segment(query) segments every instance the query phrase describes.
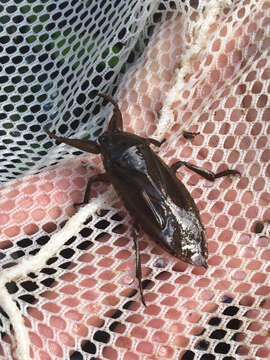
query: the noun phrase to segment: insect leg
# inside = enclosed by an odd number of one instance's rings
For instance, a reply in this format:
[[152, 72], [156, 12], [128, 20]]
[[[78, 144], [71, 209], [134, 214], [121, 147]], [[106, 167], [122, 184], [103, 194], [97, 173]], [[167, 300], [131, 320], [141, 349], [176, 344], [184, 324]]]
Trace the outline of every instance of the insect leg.
[[108, 101], [114, 105], [113, 115], [110, 121], [108, 126], [108, 130], [112, 130], [117, 129], [122, 130], [123, 128], [123, 121], [121, 112], [115, 100], [111, 97], [102, 93], [98, 93], [97, 95], [104, 98]]
[[133, 238], [135, 247], [136, 255], [136, 278], [138, 279], [139, 289], [141, 297], [141, 301], [146, 308], [146, 304], [144, 298], [142, 284], [142, 280], [141, 261], [139, 249], [138, 234], [139, 236], [139, 225], [136, 223], [134, 223], [133, 234]]
[[151, 138], [147, 138], [147, 141], [150, 145], [150, 143], [158, 147], [159, 147], [167, 140], [165, 139], [161, 140], [163, 141], [159, 141], [155, 139]]
[[76, 139], [71, 139], [67, 138], [59, 137], [55, 135], [48, 130], [46, 128], [45, 132], [52, 138], [61, 143], [64, 143], [84, 151], [91, 153], [98, 154], [100, 153], [100, 149], [98, 144], [95, 142], [90, 140]]
[[215, 173], [209, 170], [202, 168], [190, 163], [182, 161], [177, 161], [177, 162], [171, 165], [171, 169], [176, 172], [183, 165], [200, 175], [204, 178], [210, 181], [214, 181], [216, 178], [223, 177], [229, 175], [241, 175], [240, 171], [230, 169], [223, 171], [220, 172], [215, 174]]
[[85, 204], [89, 203], [88, 202], [91, 190], [91, 187], [92, 183], [100, 181], [103, 182], [110, 182], [109, 175], [108, 177], [107, 173], [102, 173], [92, 176], [88, 181], [87, 186], [85, 192], [83, 201], [80, 203], [75, 203], [74, 206], [79, 206]]

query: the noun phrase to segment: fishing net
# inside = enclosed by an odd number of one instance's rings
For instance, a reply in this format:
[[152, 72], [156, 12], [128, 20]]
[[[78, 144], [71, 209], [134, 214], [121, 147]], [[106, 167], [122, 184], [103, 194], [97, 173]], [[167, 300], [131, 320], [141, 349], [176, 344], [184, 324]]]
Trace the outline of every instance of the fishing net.
[[[1, 332], [0, 359], [39, 360], [64, 359], [76, 360], [91, 359], [153, 360], [158, 359], [204, 360], [267, 359], [270, 355], [269, 337], [270, 331], [269, 239], [270, 115], [269, 97], [270, 91], [270, 1], [208, 1], [93, 0], [87, 1], [5, 0], [0, 4], [1, 88], [0, 134], [1, 140], [0, 261], [0, 326]], [[153, 148], [168, 165], [180, 159], [217, 172], [229, 168], [241, 171], [241, 177], [225, 177], [210, 183], [187, 169], [181, 168], [177, 175], [186, 185], [198, 207], [205, 227], [209, 252], [208, 269], [188, 265], [169, 255], [144, 234], [139, 235], [146, 308], [142, 305], [135, 276], [135, 257], [132, 236], [132, 220], [111, 186], [99, 183], [95, 184], [88, 205], [76, 209], [73, 204], [81, 201], [89, 177], [103, 171], [100, 156], [84, 153], [50, 139], [43, 129], [46, 125], [59, 136], [95, 139], [106, 126], [112, 113], [111, 104], [96, 96], [98, 91], [115, 97], [123, 114], [125, 131], [166, 140], [161, 148]], [[183, 129], [201, 133], [192, 140], [185, 139], [182, 134]]]

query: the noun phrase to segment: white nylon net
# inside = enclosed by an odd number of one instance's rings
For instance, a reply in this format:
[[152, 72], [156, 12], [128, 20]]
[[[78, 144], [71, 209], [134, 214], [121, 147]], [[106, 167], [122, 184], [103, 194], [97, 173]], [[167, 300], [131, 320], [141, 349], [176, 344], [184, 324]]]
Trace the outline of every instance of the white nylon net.
[[[270, 331], [269, 239], [270, 116], [270, 1], [142, 1], [95, 0], [87, 1], [6, 1], [0, 4], [1, 170], [2, 182], [0, 208], [0, 326], [1, 332], [0, 359], [68, 359], [72, 360], [93, 359], [149, 360], [160, 359], [203, 360], [266, 359], [270, 357], [269, 335]], [[208, 270], [181, 262], [166, 253], [145, 235], [140, 240], [144, 291], [147, 308], [142, 306], [135, 276], [135, 257], [131, 233], [132, 222], [110, 185], [100, 184], [94, 185], [89, 204], [79, 209], [74, 208], [73, 204], [82, 200], [87, 178], [103, 170], [99, 156], [85, 154], [65, 145], [58, 145], [45, 134], [44, 126], [48, 124], [59, 136], [95, 139], [111, 115], [108, 105], [95, 95], [98, 91], [111, 95], [117, 89], [118, 102], [123, 114], [125, 130], [141, 135], [168, 139], [157, 152], [169, 164], [180, 158], [217, 172], [229, 168], [240, 170], [242, 177], [217, 179], [213, 184], [184, 168], [177, 173], [197, 203], [206, 231], [209, 253]], [[201, 132], [193, 141], [187, 141], [182, 135], [182, 129]]]

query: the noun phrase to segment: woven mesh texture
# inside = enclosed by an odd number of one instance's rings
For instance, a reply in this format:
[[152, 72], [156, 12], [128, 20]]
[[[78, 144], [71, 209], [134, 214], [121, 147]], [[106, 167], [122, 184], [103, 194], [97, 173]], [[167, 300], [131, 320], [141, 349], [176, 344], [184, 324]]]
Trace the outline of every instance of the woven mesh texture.
[[[0, 190], [0, 326], [1, 332], [0, 359], [74, 360], [95, 359], [147, 360], [164, 359], [199, 360], [268, 359], [270, 355], [269, 236], [270, 204], [270, 105], [270, 1], [111, 1], [107, 0], [45, 2], [47, 1], [2, 1], [0, 18], [1, 150], [1, 174], [4, 184]], [[100, 157], [83, 153], [65, 145], [58, 145], [45, 134], [43, 126], [48, 125], [60, 136], [95, 139], [110, 118], [111, 107], [95, 95], [98, 91], [115, 96], [123, 114], [125, 131], [166, 140], [160, 149], [154, 149], [169, 165], [180, 158], [216, 172], [231, 168], [239, 170], [243, 176], [222, 178], [210, 183], [187, 169], [179, 169], [178, 176], [186, 185], [199, 208], [206, 231], [209, 252], [208, 269], [191, 266], [170, 256], [145, 235], [141, 234], [140, 247], [146, 308], [142, 305], [135, 277], [135, 257], [132, 236], [132, 220], [110, 185], [94, 184], [89, 204], [77, 210], [72, 204], [82, 201], [88, 177], [103, 171]], [[201, 132], [192, 140], [185, 140], [182, 129]]]

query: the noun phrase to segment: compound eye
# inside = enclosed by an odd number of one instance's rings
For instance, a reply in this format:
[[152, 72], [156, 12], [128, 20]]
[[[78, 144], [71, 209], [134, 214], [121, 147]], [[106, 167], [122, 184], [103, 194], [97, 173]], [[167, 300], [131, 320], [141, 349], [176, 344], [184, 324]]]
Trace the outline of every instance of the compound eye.
[[98, 142], [102, 145], [103, 144], [107, 144], [109, 140], [107, 135], [104, 134], [102, 135], [98, 138]]

